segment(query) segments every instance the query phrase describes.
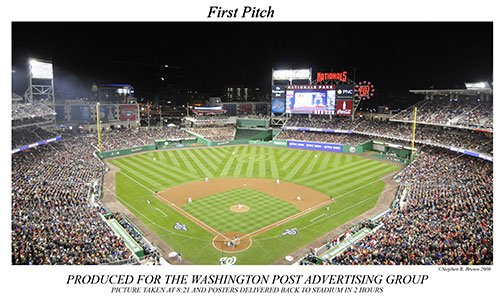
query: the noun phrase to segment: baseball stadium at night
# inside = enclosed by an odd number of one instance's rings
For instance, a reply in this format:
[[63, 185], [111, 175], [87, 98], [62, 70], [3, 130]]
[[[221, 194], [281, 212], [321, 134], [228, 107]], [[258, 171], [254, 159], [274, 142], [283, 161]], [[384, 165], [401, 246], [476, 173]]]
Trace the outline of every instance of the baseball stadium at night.
[[[11, 265], [272, 265], [410, 265], [493, 265], [493, 23], [349, 23], [353, 33], [370, 28], [372, 34], [361, 41], [337, 30], [342, 23], [231, 23], [231, 31], [222, 23], [194, 24], [188, 38], [183, 23], [63, 23], [12, 23], [11, 202]], [[474, 32], [476, 43], [441, 43], [442, 35], [455, 42], [463, 32]], [[310, 26], [332, 29], [332, 37], [310, 30]], [[34, 27], [46, 33], [42, 36], [26, 38]], [[405, 28], [405, 37], [391, 31], [395, 25]], [[162, 32], [169, 32], [168, 39], [162, 39]], [[120, 36], [133, 36], [122, 43]]]

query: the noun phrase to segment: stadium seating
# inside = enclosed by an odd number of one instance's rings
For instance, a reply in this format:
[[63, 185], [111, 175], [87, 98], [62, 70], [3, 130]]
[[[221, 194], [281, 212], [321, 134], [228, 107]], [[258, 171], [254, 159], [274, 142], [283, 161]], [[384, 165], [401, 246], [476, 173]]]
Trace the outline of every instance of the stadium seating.
[[219, 141], [234, 140], [234, 139], [236, 132], [236, 128], [234, 127], [205, 127], [201, 128], [189, 128], [189, 132], [190, 131], [197, 134], [202, 136], [204, 138], [211, 141]]
[[16, 129], [12, 131], [11, 149], [15, 149], [19, 147], [28, 145], [33, 143], [52, 138], [57, 136], [57, 133], [53, 131], [47, 129], [43, 129], [39, 127], [29, 127], [27, 128]]
[[472, 157], [430, 147], [426, 147], [418, 155], [416, 160], [396, 176], [396, 180], [400, 181], [402, 185], [399, 196], [404, 192], [406, 205], [402, 206], [397, 201], [397, 208], [382, 218], [381, 228], [373, 232], [357, 243], [349, 247], [340, 255], [327, 262], [331, 264], [367, 264], [444, 265], [493, 264], [493, 184], [492, 164], [487, 161]]
[[[102, 137], [102, 152], [129, 148], [139, 146], [154, 144], [156, 139], [157, 140], [168, 138], [175, 139], [181, 139], [193, 136], [188, 133], [175, 127], [164, 127], [162, 128], [147, 128], [129, 129], [127, 128], [115, 129], [103, 132]], [[98, 143], [96, 135], [93, 135], [92, 144], [97, 145]]]
[[121, 239], [115, 235], [100, 215], [101, 210], [87, 202], [92, 183], [99, 179], [104, 170], [103, 164], [92, 155], [93, 148], [82, 139], [73, 138], [18, 153], [12, 156], [12, 264], [105, 264], [123, 260], [132, 262], [133, 257]]
[[[417, 106], [418, 111], [417, 118], [418, 122], [448, 125], [459, 125], [474, 128], [483, 128], [492, 129], [493, 123], [493, 104], [491, 100], [483, 100], [470, 97], [470, 99], [459, 98], [441, 99], [437, 98], [431, 99], [420, 102]], [[403, 111], [394, 117], [395, 120], [413, 121], [413, 107]]]
[[[344, 130], [351, 130], [357, 134], [372, 137], [392, 139], [407, 142], [411, 141], [412, 133], [412, 123], [389, 122], [359, 118], [352, 119], [343, 117], [338, 117], [331, 119], [314, 117], [310, 120], [304, 117], [295, 117], [288, 120], [285, 126]], [[420, 144], [428, 145], [429, 144], [446, 148], [455, 147], [462, 149], [481, 153], [491, 155], [493, 150], [493, 134], [485, 132], [439, 126], [434, 126], [417, 124], [416, 135], [415, 141]], [[333, 134], [324, 133], [319, 135], [314, 132], [286, 132], [289, 130], [280, 132], [276, 139], [284, 139], [288, 138], [296, 140], [317, 141], [329, 141], [333, 143], [342, 143], [342, 138], [337, 137]], [[354, 143], [358, 140], [364, 140], [361, 138], [357, 138]], [[356, 138], [356, 135], [350, 135], [351, 137]]]
[[354, 134], [342, 134], [332, 133], [312, 132], [308, 132], [293, 130], [282, 130], [279, 134], [275, 136], [275, 139], [282, 140], [290, 140], [305, 141], [325, 143], [341, 144], [350, 145], [359, 145], [371, 140], [368, 136], [364, 135]]
[[[397, 197], [405, 201], [396, 201], [396, 209], [384, 216], [380, 222], [382, 226], [334, 258], [323, 262], [330, 264], [492, 264], [492, 240], [493, 178], [491, 162], [449, 151], [443, 147], [453, 146], [492, 154], [492, 134], [461, 129], [419, 125], [416, 137], [421, 146], [415, 160], [394, 178], [402, 185]], [[12, 264], [111, 264], [119, 262], [137, 263], [133, 255], [107, 225], [101, 216], [103, 207], [91, 205], [88, 198], [104, 171], [102, 163], [92, 155], [97, 143], [97, 135], [66, 137], [61, 141], [12, 155]], [[287, 126], [352, 130], [352, 134], [329, 133], [282, 130], [274, 139], [290, 139], [343, 144], [360, 144], [376, 136], [378, 140], [397, 141], [408, 146], [410, 135], [410, 124], [359, 119], [319, 117], [310, 119], [300, 116], [289, 120]], [[109, 151], [154, 143], [155, 139], [190, 137], [189, 133], [174, 127], [167, 128], [117, 129], [102, 133], [102, 151]], [[235, 127], [205, 127], [189, 129], [211, 140], [234, 140]], [[119, 215], [114, 216], [140, 244], [140, 234]], [[12, 145], [24, 144], [31, 139], [29, 132], [13, 136]], [[39, 138], [45, 137], [40, 128], [30, 129]], [[314, 255], [308, 257], [315, 260]]]
[[46, 101], [39, 101], [32, 103], [20, 101], [12, 101], [12, 119], [15, 120], [21, 119], [38, 117], [49, 116], [55, 115], [55, 111], [49, 107]]

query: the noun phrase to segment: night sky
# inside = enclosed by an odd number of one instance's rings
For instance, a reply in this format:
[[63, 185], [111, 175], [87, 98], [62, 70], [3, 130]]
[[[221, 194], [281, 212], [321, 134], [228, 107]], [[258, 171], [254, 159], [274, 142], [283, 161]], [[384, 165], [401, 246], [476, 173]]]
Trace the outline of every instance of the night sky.
[[[356, 22], [340, 23], [336, 22], [228, 23], [187, 22], [175, 23], [25, 23], [13, 22], [12, 27], [12, 41], [13, 91], [22, 95], [27, 86], [26, 73], [27, 57], [52, 59], [54, 66], [56, 96], [76, 98], [89, 95], [91, 84], [120, 83], [133, 84], [137, 97], [151, 97], [162, 83], [161, 77], [165, 77], [167, 83], [184, 86], [197, 91], [214, 93], [222, 87], [230, 85], [240, 85], [260, 88], [270, 92], [271, 69], [290, 67], [295, 68], [313, 68], [313, 79], [317, 71], [330, 72], [348, 71], [348, 77], [352, 79], [356, 70], [356, 81], [369, 80], [375, 85], [376, 93], [370, 104], [385, 104], [389, 101], [407, 101], [408, 89], [443, 88], [463, 88], [463, 82], [478, 81], [492, 81], [493, 59], [493, 22], [473, 23], [362, 23]], [[29, 33], [33, 28], [47, 34], [35, 36]]]

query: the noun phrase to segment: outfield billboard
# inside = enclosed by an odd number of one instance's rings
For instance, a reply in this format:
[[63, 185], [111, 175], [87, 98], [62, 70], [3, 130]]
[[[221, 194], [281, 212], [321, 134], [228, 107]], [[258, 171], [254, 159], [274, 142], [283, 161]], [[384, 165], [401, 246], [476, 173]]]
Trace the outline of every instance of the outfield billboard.
[[299, 127], [287, 126], [283, 126], [282, 129], [285, 130], [307, 131], [316, 132], [335, 133], [339, 133], [350, 134], [354, 133], [353, 131], [349, 130], [331, 129], [321, 128], [313, 128]]
[[135, 121], [137, 118], [137, 105], [122, 105], [119, 107], [120, 113], [120, 121]]
[[334, 152], [343, 152], [343, 145], [337, 144], [320, 143], [314, 142], [297, 141], [293, 141], [289, 140], [288, 143], [288, 147], [291, 148], [305, 149], [316, 150], [320, 150]]
[[273, 99], [272, 102], [272, 112], [275, 113], [285, 113], [285, 100], [277, 99]]
[[352, 115], [353, 113], [353, 101], [348, 101], [343, 100], [339, 101], [336, 101], [336, 114], [339, 115]]
[[342, 84], [336, 86], [336, 99], [339, 100], [353, 100], [355, 92], [355, 89], [353, 84]]
[[65, 110], [65, 106], [63, 105], [57, 105], [55, 106], [56, 116], [56, 121], [60, 123], [64, 122], [66, 121]]
[[285, 100], [286, 98], [286, 86], [284, 85], [272, 85], [272, 99], [280, 99]]
[[103, 120], [114, 120], [115, 118], [115, 106], [113, 105], [100, 105], [100, 119]]
[[72, 106], [71, 107], [71, 121], [86, 121], [90, 120], [90, 106], [86, 105], [74, 105]]

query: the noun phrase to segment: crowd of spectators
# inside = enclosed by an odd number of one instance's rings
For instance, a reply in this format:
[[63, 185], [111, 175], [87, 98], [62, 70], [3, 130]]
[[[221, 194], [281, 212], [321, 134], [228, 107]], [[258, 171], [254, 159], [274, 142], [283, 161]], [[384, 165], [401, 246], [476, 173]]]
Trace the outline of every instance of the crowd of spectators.
[[229, 116], [225, 115], [203, 115], [199, 114], [194, 116], [186, 117], [186, 121], [187, 120], [192, 122], [192, 126], [203, 126], [208, 124], [225, 123], [229, 121]]
[[48, 129], [43, 129], [39, 127], [26, 127], [28, 128], [23, 128], [12, 130], [11, 148], [14, 149], [41, 141], [56, 137], [58, 134]]
[[382, 218], [380, 228], [357, 243], [348, 247], [342, 254], [332, 259], [331, 264], [398, 264], [440, 265], [493, 264], [493, 184], [492, 163], [487, 161], [441, 149], [426, 147], [418, 155], [416, 160], [395, 177], [403, 184], [398, 197], [405, 195], [405, 206], [397, 205], [396, 209]]
[[319, 115], [315, 116], [311, 116], [311, 118], [307, 115], [292, 115], [292, 117], [287, 120], [285, 126], [294, 127], [319, 128], [327, 129], [346, 130], [351, 130], [355, 124], [351, 118], [345, 117], [340, 117], [332, 116], [331, 120], [329, 116]]
[[236, 128], [234, 127], [205, 127], [203, 128], [190, 128], [189, 130], [199, 135], [208, 140], [213, 141], [219, 141], [234, 140], [236, 133]]
[[47, 116], [51, 116], [56, 114], [54, 110], [50, 108], [47, 101], [40, 100], [35, 102], [13, 101], [12, 104], [12, 119], [15, 120], [21, 119], [38, 117]]
[[24, 119], [12, 119], [11, 124], [12, 128], [14, 129], [31, 126], [39, 126], [50, 125], [54, 123], [54, 120], [49, 118], [43, 117], [32, 117], [34, 118]]
[[[370, 120], [362, 118], [357, 118], [353, 120], [343, 117], [333, 117], [331, 121], [328, 117], [322, 116], [320, 117], [314, 116], [311, 120], [304, 116], [292, 116], [284, 126], [345, 130], [350, 130], [359, 135], [390, 139], [408, 142], [411, 141], [413, 124], [409, 123], [395, 122], [391, 122], [379, 120]], [[448, 148], [451, 146], [462, 149], [491, 155], [493, 151], [493, 135], [492, 133], [447, 127], [417, 124], [415, 142], [422, 144], [428, 144]], [[299, 135], [304, 140], [310, 140], [315, 138], [307, 135], [317, 136], [312, 132], [306, 132]], [[337, 140], [333, 135], [329, 139], [328, 134], [324, 134], [321, 140]], [[281, 137], [292, 135], [296, 137], [300, 134], [288, 133], [282, 131]], [[355, 135], [348, 134], [348, 136], [355, 137]]]
[[[493, 123], [493, 105], [492, 100], [480, 99], [470, 96], [466, 98], [460, 96], [456, 99], [441, 99], [437, 97], [422, 102], [417, 105], [417, 121], [436, 124], [461, 125], [476, 128], [487, 128], [492, 129]], [[394, 119], [408, 121], [413, 121], [413, 106], [395, 116]]]
[[313, 132], [293, 130], [282, 130], [279, 134], [274, 137], [274, 139], [282, 140], [286, 140], [307, 141], [312, 142], [327, 143], [349, 145], [357, 145], [362, 144], [371, 140], [370, 138], [364, 135], [354, 134], [325, 133], [319, 132]]
[[[189, 133], [176, 127], [166, 127], [158, 128], [139, 128], [135, 129], [129, 128], [123, 128], [103, 131], [101, 137], [101, 142], [102, 152], [129, 148], [139, 146], [155, 144], [155, 140], [168, 139], [182, 139], [192, 137]], [[95, 135], [92, 142], [95, 146], [98, 144], [97, 135]]]
[[[448, 148], [452, 146], [466, 150], [474, 151], [487, 154], [491, 154], [493, 150], [493, 134], [484, 132], [467, 130], [467, 129], [450, 128], [439, 126], [434, 126], [417, 124], [415, 135], [415, 141], [418, 143], [435, 145]], [[412, 135], [412, 128], [413, 124], [396, 122], [387, 122], [371, 120], [359, 120], [354, 130], [357, 133], [396, 139], [411, 141]]]
[[246, 115], [240, 116], [237, 118], [244, 119], [251, 119], [264, 120], [268, 120], [271, 118], [267, 115], [254, 114], [252, 115]]
[[132, 259], [133, 256], [120, 238], [116, 236], [100, 215], [100, 208], [90, 204], [89, 197], [92, 183], [99, 179], [104, 169], [103, 164], [92, 155], [93, 147], [78, 137], [41, 146], [12, 155], [12, 247], [12, 264], [103, 264]]

